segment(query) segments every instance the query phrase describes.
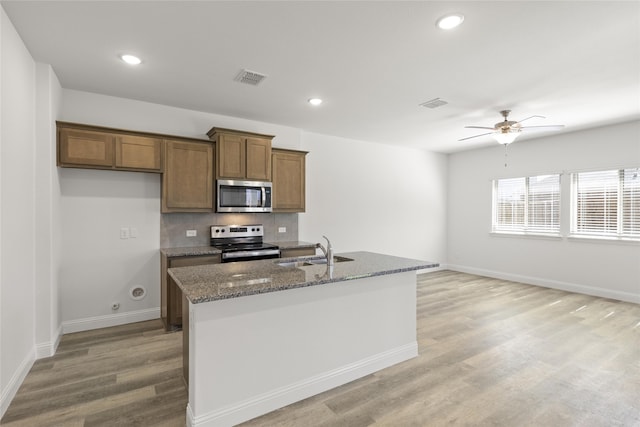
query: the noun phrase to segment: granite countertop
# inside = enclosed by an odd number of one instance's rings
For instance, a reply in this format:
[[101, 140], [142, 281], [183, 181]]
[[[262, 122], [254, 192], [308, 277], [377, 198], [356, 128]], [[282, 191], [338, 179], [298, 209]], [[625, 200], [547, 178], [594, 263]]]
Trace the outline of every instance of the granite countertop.
[[165, 248], [160, 249], [161, 253], [168, 257], [196, 256], [221, 254], [221, 251], [211, 246], [199, 246], [195, 247], [187, 247]]
[[258, 294], [330, 283], [437, 267], [438, 263], [391, 256], [368, 252], [350, 252], [336, 255], [336, 259], [340, 257], [351, 259], [350, 261], [336, 262], [333, 268], [329, 269], [326, 264], [315, 264], [297, 267], [286, 267], [278, 265], [278, 262], [314, 260], [322, 257], [307, 257], [263, 260], [173, 268], [167, 270], [189, 301], [194, 304]]

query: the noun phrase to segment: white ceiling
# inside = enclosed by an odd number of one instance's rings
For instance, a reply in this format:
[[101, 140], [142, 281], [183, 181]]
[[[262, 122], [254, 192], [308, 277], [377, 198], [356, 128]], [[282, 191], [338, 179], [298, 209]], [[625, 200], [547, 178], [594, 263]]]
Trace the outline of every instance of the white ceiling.
[[[448, 153], [494, 143], [488, 136], [458, 143], [458, 139], [480, 133], [464, 125], [490, 126], [501, 120], [499, 110], [512, 109], [511, 120], [541, 114], [547, 119], [530, 119], [528, 125], [565, 124], [565, 132], [640, 118], [640, 1], [349, 1], [228, 1], [145, 1], [115, 2], [1, 1], [4, 8], [35, 60], [52, 65], [63, 87], [284, 125], [319, 133], [375, 142], [398, 144]], [[434, 27], [437, 18], [449, 12], [463, 12], [466, 21], [456, 30], [445, 32]], [[244, 85], [233, 80], [242, 68], [268, 75], [259, 86]], [[135, 68], [122, 63], [117, 56], [123, 53], [139, 54], [144, 63]], [[433, 110], [418, 105], [438, 96], [449, 104]], [[324, 104], [313, 108], [305, 102], [311, 97], [322, 97]]]

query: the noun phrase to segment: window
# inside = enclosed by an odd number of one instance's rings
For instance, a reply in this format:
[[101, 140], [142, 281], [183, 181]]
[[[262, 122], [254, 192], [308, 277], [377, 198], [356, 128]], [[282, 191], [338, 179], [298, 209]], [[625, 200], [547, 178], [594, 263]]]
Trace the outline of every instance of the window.
[[573, 197], [572, 210], [572, 233], [576, 235], [587, 235], [604, 237], [627, 238], [640, 239], [640, 168], [589, 172], [572, 174]]
[[560, 174], [494, 180], [494, 210], [492, 231], [497, 232], [529, 233], [536, 234], [558, 234], [560, 226], [559, 222], [560, 190]]

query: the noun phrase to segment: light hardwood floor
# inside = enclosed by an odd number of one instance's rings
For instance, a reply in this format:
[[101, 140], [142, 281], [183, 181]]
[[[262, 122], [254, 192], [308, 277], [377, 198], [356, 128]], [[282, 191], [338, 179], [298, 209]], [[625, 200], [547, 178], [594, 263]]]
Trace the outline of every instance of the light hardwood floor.
[[[448, 271], [441, 271], [418, 276], [418, 325], [419, 357], [247, 422], [243, 426], [482, 426], [640, 426], [640, 305]], [[2, 426], [182, 426], [185, 422], [186, 391], [181, 378], [181, 333], [164, 333], [158, 320], [100, 330], [64, 335], [55, 357], [37, 361], [2, 420]]]

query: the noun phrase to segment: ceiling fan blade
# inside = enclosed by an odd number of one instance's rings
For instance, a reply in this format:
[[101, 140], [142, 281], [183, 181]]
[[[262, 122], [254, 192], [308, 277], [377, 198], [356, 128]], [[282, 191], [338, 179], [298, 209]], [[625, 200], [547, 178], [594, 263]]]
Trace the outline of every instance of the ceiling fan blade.
[[532, 118], [540, 118], [544, 119], [547, 117], [543, 116], [537, 115], [533, 115], [524, 119], [517, 121], [517, 123], [521, 123]]
[[519, 129], [523, 130], [560, 130], [564, 128], [566, 126], [562, 125], [543, 125], [539, 126], [524, 126]]
[[465, 126], [465, 128], [482, 129], [495, 130], [495, 128], [493, 127], [474, 126]]
[[458, 140], [458, 141], [462, 141], [466, 140], [483, 136], [489, 135], [495, 133], [493, 132], [488, 132], [490, 133], [486, 133], [472, 136], [463, 138]]

